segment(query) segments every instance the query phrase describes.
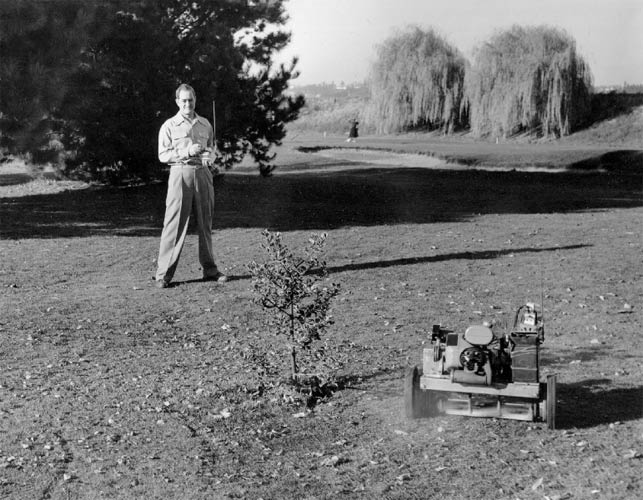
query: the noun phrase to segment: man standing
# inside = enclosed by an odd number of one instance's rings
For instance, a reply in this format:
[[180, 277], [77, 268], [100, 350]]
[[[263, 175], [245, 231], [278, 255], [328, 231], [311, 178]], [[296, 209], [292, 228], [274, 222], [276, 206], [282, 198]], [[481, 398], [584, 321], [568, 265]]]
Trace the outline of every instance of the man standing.
[[196, 96], [193, 87], [182, 83], [176, 90], [176, 103], [180, 111], [163, 124], [159, 133], [158, 157], [161, 162], [170, 165], [164, 224], [161, 238], [156, 276], [156, 283], [159, 288], [167, 288], [175, 272], [184, 243], [191, 213], [195, 215], [198, 228], [198, 246], [199, 260], [203, 270], [203, 279], [221, 282], [227, 281], [227, 277], [218, 270], [213, 258], [211, 229], [214, 203], [214, 192], [210, 168], [214, 151], [213, 129], [208, 120], [195, 113]]
[[351, 124], [349, 131], [349, 136], [346, 142], [356, 142], [356, 140], [358, 136], [358, 126], [359, 122], [355, 119], [350, 122]]

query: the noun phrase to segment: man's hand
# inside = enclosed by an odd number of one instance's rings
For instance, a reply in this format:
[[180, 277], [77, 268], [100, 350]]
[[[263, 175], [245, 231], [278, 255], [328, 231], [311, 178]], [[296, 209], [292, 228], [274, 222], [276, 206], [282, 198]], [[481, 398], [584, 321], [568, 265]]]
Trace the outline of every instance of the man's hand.
[[188, 151], [189, 156], [196, 156], [201, 153], [203, 149], [201, 145], [197, 143], [193, 143], [193, 144], [189, 146]]
[[214, 158], [211, 157], [209, 152], [207, 151], [201, 155], [201, 162], [203, 166], [207, 167], [211, 167], [214, 163]]

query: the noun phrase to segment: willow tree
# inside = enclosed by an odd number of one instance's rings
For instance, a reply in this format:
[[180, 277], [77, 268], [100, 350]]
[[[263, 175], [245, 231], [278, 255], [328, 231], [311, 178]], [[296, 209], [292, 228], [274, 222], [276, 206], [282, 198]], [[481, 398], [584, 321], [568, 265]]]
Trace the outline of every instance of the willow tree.
[[448, 133], [461, 126], [466, 126], [466, 116], [461, 115], [461, 105], [464, 93], [465, 60], [461, 53], [431, 29], [425, 31], [417, 27], [412, 27], [389, 38], [378, 47], [376, 60], [371, 68], [371, 99], [370, 120], [374, 120], [378, 133], [396, 132], [414, 129], [441, 129]]
[[476, 49], [472, 66], [467, 72], [465, 86], [472, 132], [476, 135], [510, 136], [519, 133], [532, 133], [548, 136], [567, 135], [584, 123], [589, 118], [592, 79], [588, 65], [576, 52], [575, 41], [562, 30], [546, 26], [530, 27], [514, 26], [506, 31], [498, 32]]

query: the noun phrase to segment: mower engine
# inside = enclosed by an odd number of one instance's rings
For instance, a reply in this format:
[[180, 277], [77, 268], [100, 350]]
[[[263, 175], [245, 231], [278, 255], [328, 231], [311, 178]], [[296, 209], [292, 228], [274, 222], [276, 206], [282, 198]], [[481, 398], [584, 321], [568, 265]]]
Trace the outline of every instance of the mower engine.
[[538, 346], [544, 338], [544, 328], [534, 305], [529, 303], [517, 310], [514, 330], [500, 337], [496, 337], [488, 324], [470, 326], [464, 333], [453, 333], [434, 324], [431, 338], [433, 349], [425, 349], [423, 362], [424, 374], [436, 376], [449, 376], [451, 382], [490, 386], [495, 383], [511, 383], [514, 365], [518, 376], [522, 382], [538, 381]]
[[407, 376], [407, 414], [412, 417], [439, 413], [479, 416], [489, 416], [527, 420], [543, 420], [553, 427], [555, 409], [555, 376], [549, 376], [546, 384], [539, 382], [539, 348], [544, 339], [544, 325], [535, 304], [527, 303], [517, 310], [512, 329], [497, 337], [488, 324], [470, 326], [464, 333], [455, 333], [434, 324], [431, 335], [431, 347], [423, 349], [423, 364], [421, 373], [416, 367]]

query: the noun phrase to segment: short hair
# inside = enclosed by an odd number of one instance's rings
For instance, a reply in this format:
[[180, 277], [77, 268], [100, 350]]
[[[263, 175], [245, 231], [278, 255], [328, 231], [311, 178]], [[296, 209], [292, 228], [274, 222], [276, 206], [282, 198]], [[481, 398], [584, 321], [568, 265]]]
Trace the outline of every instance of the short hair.
[[175, 94], [175, 98], [179, 100], [179, 95], [181, 91], [190, 91], [195, 99], [196, 99], [196, 94], [194, 90], [190, 85], [183, 83], [176, 89]]

